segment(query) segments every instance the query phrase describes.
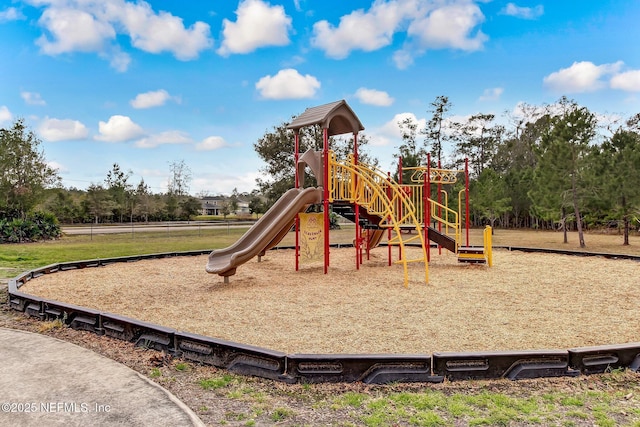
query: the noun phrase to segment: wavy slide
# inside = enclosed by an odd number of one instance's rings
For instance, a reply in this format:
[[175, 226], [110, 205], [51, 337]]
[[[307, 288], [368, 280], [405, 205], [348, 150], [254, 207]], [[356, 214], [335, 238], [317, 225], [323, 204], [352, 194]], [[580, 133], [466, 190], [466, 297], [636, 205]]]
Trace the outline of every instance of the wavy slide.
[[206, 271], [210, 273], [226, 277], [234, 275], [238, 266], [258, 255], [262, 255], [267, 250], [278, 244], [287, 233], [293, 224], [298, 213], [304, 211], [312, 204], [319, 203], [322, 199], [322, 189], [312, 187], [303, 189], [291, 189], [284, 193], [272, 207], [237, 241], [232, 245], [224, 249], [214, 250], [209, 256]]

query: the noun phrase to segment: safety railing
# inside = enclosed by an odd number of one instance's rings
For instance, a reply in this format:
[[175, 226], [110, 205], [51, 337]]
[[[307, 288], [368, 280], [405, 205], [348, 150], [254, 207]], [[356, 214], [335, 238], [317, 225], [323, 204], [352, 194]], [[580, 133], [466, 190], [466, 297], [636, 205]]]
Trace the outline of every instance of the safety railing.
[[[351, 155], [346, 162], [337, 162], [334, 152], [330, 152], [329, 159], [329, 202], [343, 200], [364, 207], [369, 214], [375, 215], [381, 218], [380, 227], [393, 229], [394, 233], [388, 243], [392, 245], [398, 245], [401, 249], [401, 258], [396, 262], [404, 265], [404, 285], [408, 287], [408, 263], [423, 262], [425, 267], [425, 283], [428, 283], [428, 265], [425, 242], [421, 223], [416, 216], [416, 206], [399, 185], [384, 173], [371, 166], [355, 162]], [[422, 249], [421, 256], [409, 260], [405, 245], [418, 240]], [[418, 231], [415, 235], [403, 238], [401, 231], [403, 224], [410, 224]]]
[[[457, 170], [437, 168], [428, 168], [424, 166], [418, 166], [416, 167], [403, 167], [403, 172], [410, 171], [409, 184], [402, 186], [412, 199], [417, 208], [417, 216], [423, 221], [424, 226], [428, 226], [434, 221], [434, 228], [437, 228], [440, 233], [444, 227], [444, 234], [456, 240], [456, 248], [460, 246], [462, 225], [460, 221], [461, 217], [459, 213], [461, 210], [457, 211], [448, 207], [447, 192], [441, 189], [445, 199], [443, 203], [430, 199], [424, 200], [425, 184], [425, 177], [428, 172], [428, 180], [429, 184], [456, 184], [459, 174], [464, 173], [464, 170]], [[423, 210], [428, 202], [430, 205], [430, 218], [426, 219]]]
[[461, 229], [458, 212], [442, 204], [430, 199], [430, 205], [431, 219], [444, 228], [444, 234], [455, 239], [456, 243], [456, 251], [457, 253], [457, 248], [460, 244], [461, 240]]
[[[433, 221], [434, 228], [446, 235], [454, 239], [459, 244], [461, 237], [461, 226], [459, 213], [455, 210], [448, 207], [448, 199], [446, 194], [443, 190], [444, 196], [444, 203], [440, 203], [432, 199], [427, 199], [426, 203], [430, 204], [430, 218], [426, 219], [424, 209], [426, 205], [424, 198], [424, 184], [413, 184], [409, 185], [399, 185], [399, 186], [412, 203], [415, 208], [415, 215], [424, 227], [430, 226]], [[411, 224], [403, 222], [402, 227], [410, 226]]]

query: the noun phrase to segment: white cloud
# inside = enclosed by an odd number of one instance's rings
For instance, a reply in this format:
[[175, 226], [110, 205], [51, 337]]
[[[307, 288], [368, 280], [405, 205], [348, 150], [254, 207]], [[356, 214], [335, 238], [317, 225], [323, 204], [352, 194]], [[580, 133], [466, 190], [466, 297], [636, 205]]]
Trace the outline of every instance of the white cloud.
[[151, 91], [139, 94], [132, 100], [130, 102], [131, 106], [137, 109], [143, 109], [161, 106], [165, 104], [171, 97], [167, 91], [162, 89], [155, 91]]
[[97, 140], [108, 142], [123, 142], [138, 138], [145, 134], [144, 130], [137, 124], [132, 121], [128, 116], [116, 115], [110, 117], [107, 122], [101, 121], [99, 123], [99, 131], [100, 135], [94, 137]]
[[405, 48], [406, 49], [401, 49], [395, 52], [394, 53], [392, 59], [398, 69], [403, 70], [410, 66], [414, 63], [414, 59], [413, 55], [411, 51]]
[[211, 193], [213, 188], [215, 194], [220, 194], [231, 195], [235, 188], [240, 192], [250, 192], [255, 189], [256, 179], [260, 176], [259, 172], [248, 172], [246, 173], [233, 173], [229, 174], [219, 173], [200, 173], [197, 177], [193, 179], [191, 186], [191, 192], [194, 194], [204, 191]]
[[115, 39], [116, 34], [115, 30], [111, 24], [99, 19], [89, 12], [76, 9], [51, 7], [44, 11], [38, 22], [42, 26], [49, 32], [51, 39], [43, 34], [36, 42], [45, 54], [54, 55], [76, 51], [85, 52], [97, 52], [102, 51], [108, 40]]
[[268, 99], [296, 99], [309, 98], [315, 95], [316, 91], [320, 88], [321, 84], [316, 78], [308, 74], [303, 76], [296, 69], [282, 69], [274, 76], [266, 76], [261, 78], [254, 86], [258, 89], [262, 97]]
[[495, 87], [497, 88], [493, 88], [485, 89], [479, 99], [481, 101], [492, 101], [500, 99], [500, 97], [504, 91], [504, 89], [500, 87]]
[[298, 55], [294, 55], [289, 59], [282, 62], [282, 66], [290, 68], [304, 63], [306, 62], [306, 59], [302, 56]]
[[174, 130], [172, 131], [166, 131], [143, 138], [135, 142], [134, 145], [139, 148], [154, 148], [161, 145], [174, 144], [187, 144], [193, 142], [190, 136], [186, 132]]
[[220, 55], [225, 56], [236, 53], [241, 54], [249, 53], [261, 47], [268, 46], [283, 46], [290, 43], [288, 33], [292, 26], [292, 18], [286, 15], [283, 5], [272, 6], [260, 0], [243, 0], [236, 11], [237, 19], [235, 23], [227, 19], [223, 19], [223, 36], [222, 45], [217, 51]]
[[39, 132], [43, 139], [53, 142], [71, 140], [78, 140], [87, 138], [89, 134], [88, 130], [84, 124], [77, 120], [65, 119], [45, 118], [39, 126]]
[[640, 70], [631, 70], [614, 75], [611, 79], [610, 84], [612, 88], [626, 91], [635, 92], [640, 91]]
[[373, 132], [370, 139], [373, 146], [382, 146], [398, 144], [402, 141], [402, 132], [399, 124], [407, 120], [417, 125], [418, 130], [423, 129], [426, 125], [426, 119], [418, 119], [414, 113], [406, 112], [394, 115], [394, 117]]
[[509, 113], [508, 115], [512, 118], [512, 120], [520, 126], [529, 123], [533, 123], [548, 112], [545, 106], [541, 106], [529, 104], [523, 101], [519, 101]]
[[436, 8], [430, 13], [417, 18], [409, 25], [408, 34], [416, 38], [421, 49], [437, 49], [452, 48], [467, 51], [473, 51], [481, 49], [488, 37], [478, 29], [473, 35], [473, 30], [484, 21], [484, 16], [477, 4], [466, 1], [460, 1], [455, 3]]
[[394, 34], [405, 17], [405, 11], [401, 4], [408, 2], [388, 1], [375, 1], [367, 12], [360, 9], [341, 17], [337, 27], [324, 20], [314, 23], [313, 30], [312, 46], [324, 50], [327, 56], [337, 59], [342, 59], [346, 57], [354, 50], [372, 51], [390, 45]]
[[501, 13], [507, 15], [519, 18], [532, 20], [538, 18], [544, 14], [544, 5], [538, 5], [534, 7], [524, 7], [518, 6], [514, 3], [508, 3], [501, 11]]
[[204, 139], [203, 141], [196, 145], [196, 150], [201, 151], [210, 151], [219, 149], [230, 145], [225, 141], [223, 137], [217, 136], [211, 136]]
[[22, 12], [17, 9], [14, 7], [8, 7], [8, 8], [2, 11], [0, 11], [0, 23], [5, 22], [17, 20], [22, 20], [26, 19]]
[[346, 58], [353, 50], [373, 51], [392, 44], [394, 35], [398, 32], [406, 31], [407, 39], [403, 48], [394, 54], [393, 60], [398, 68], [402, 69], [410, 66], [415, 56], [423, 54], [427, 49], [458, 49], [466, 51], [480, 50], [488, 37], [477, 28], [484, 20], [484, 16], [476, 3], [472, 0], [421, 1], [417, 0], [375, 0], [368, 11], [360, 9], [341, 17], [337, 27], [325, 20], [314, 23], [312, 43], [314, 47], [324, 50], [327, 56], [337, 59]]
[[114, 69], [119, 72], [126, 72], [131, 62], [131, 56], [124, 52], [122, 52], [119, 46], [115, 46], [107, 51], [109, 52], [100, 53], [101, 57], [106, 59], [110, 61], [110, 66]]
[[52, 169], [55, 170], [59, 173], [65, 173], [69, 172], [69, 169], [65, 166], [55, 161], [51, 161], [46, 164]]
[[394, 100], [387, 92], [373, 89], [363, 88], [359, 88], [355, 94], [356, 97], [361, 103], [370, 105], [379, 106], [389, 106], [393, 104]]
[[13, 118], [13, 116], [8, 107], [4, 106], [0, 106], [0, 123], [11, 121]]
[[615, 113], [597, 113], [596, 111], [595, 115], [598, 126], [607, 129], [613, 129], [618, 127], [627, 120], [626, 118], [619, 114]]
[[171, 52], [177, 59], [186, 61], [197, 58], [202, 50], [208, 49], [212, 44], [209, 25], [199, 20], [187, 29], [184, 25], [182, 19], [166, 12], [155, 13], [149, 4], [143, 1], [132, 3], [125, 1], [123, 7], [115, 7], [110, 10], [112, 19], [119, 21], [124, 27], [134, 46], [144, 51], [152, 53]]
[[29, 105], [33, 105], [42, 106], [46, 105], [46, 103], [42, 98], [40, 94], [35, 92], [29, 92], [23, 91], [20, 95], [25, 102]]
[[156, 178], [160, 177], [161, 178], [169, 177], [167, 171], [158, 169], [143, 169], [141, 173], [142, 176], [147, 177], [147, 176]]
[[198, 21], [186, 28], [182, 19], [167, 12], [155, 12], [149, 4], [143, 0], [135, 2], [123, 0], [26, 0], [31, 4], [44, 9], [37, 23], [44, 29], [44, 34], [35, 41], [44, 53], [50, 55], [78, 52], [95, 52], [101, 57], [109, 60], [111, 66], [118, 71], [126, 71], [131, 60], [129, 55], [121, 51], [117, 36], [124, 35], [129, 37], [133, 46], [141, 50], [152, 53], [170, 52], [179, 60], [189, 60], [197, 58], [200, 52], [211, 47], [213, 43], [208, 24]]
[[588, 61], [574, 62], [571, 66], [552, 73], [543, 79], [544, 85], [552, 91], [567, 94], [571, 93], [592, 92], [604, 88], [606, 85], [602, 78], [608, 75], [615, 74], [619, 71], [623, 64], [622, 60], [611, 64], [596, 65]]

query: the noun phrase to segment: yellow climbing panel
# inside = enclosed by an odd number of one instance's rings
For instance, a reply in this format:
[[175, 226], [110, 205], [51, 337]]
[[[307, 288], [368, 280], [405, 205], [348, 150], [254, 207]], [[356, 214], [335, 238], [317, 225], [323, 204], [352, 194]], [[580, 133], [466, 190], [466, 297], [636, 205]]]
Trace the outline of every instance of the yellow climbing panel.
[[418, 166], [416, 167], [407, 167], [403, 168], [403, 171], [412, 171], [410, 178], [410, 182], [414, 184], [422, 184], [424, 181], [424, 176], [429, 170], [430, 176], [430, 182], [433, 184], [456, 184], [458, 174], [465, 171], [435, 168], [428, 168], [424, 166]]

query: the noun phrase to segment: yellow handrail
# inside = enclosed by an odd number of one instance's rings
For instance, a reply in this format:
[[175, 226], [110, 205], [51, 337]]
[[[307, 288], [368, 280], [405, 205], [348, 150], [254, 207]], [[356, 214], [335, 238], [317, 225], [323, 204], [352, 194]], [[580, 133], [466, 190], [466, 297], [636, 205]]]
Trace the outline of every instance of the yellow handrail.
[[[463, 189], [459, 191], [458, 196], [458, 212], [462, 212], [462, 204], [463, 194], [466, 194], [466, 190], [464, 189]], [[460, 220], [459, 225], [462, 230], [462, 214], [459, 218]]]
[[489, 267], [493, 266], [492, 249], [492, 226], [486, 226], [483, 232], [484, 250], [485, 258]]
[[[395, 263], [402, 263], [404, 268], [404, 285], [408, 288], [408, 263], [415, 262], [423, 262], [425, 267], [425, 283], [428, 283], [428, 263], [424, 238], [421, 225], [416, 216], [416, 209], [414, 204], [402, 187], [384, 173], [371, 166], [359, 163], [357, 165], [351, 155], [346, 163], [337, 162], [334, 152], [329, 151], [329, 181], [328, 185], [329, 201], [343, 200], [363, 206], [368, 212], [381, 218], [380, 227], [391, 228], [395, 231], [395, 235], [388, 244], [398, 244], [401, 249], [401, 259]], [[408, 259], [404, 244], [419, 240], [422, 251], [422, 256], [414, 259]], [[402, 239], [401, 226], [406, 223], [412, 224], [418, 232], [410, 238]]]
[[[459, 213], [455, 210], [448, 207], [448, 203], [441, 204], [429, 198], [427, 202], [431, 204], [430, 208], [431, 215], [427, 222], [434, 220], [444, 226], [446, 235], [455, 238], [458, 248], [461, 236], [461, 226]], [[416, 209], [416, 216], [424, 227], [430, 226], [424, 223], [424, 201], [423, 197], [424, 193], [424, 185], [410, 184], [412, 185], [400, 185], [405, 194], [410, 198]], [[438, 214], [438, 206], [440, 209], [441, 215]], [[406, 223], [401, 225], [409, 226], [410, 224]]]
[[[456, 242], [456, 252], [457, 254], [457, 249], [460, 243], [461, 235], [461, 230], [458, 218], [458, 212], [449, 208], [448, 207], [433, 200], [429, 199], [431, 206], [431, 218], [437, 222], [445, 226], [445, 234], [449, 236], [453, 235]], [[444, 216], [437, 215], [438, 209], [437, 211], [438, 206], [443, 213], [444, 211]], [[449, 219], [451, 215], [454, 219]], [[451, 233], [450, 229], [453, 230]]]

